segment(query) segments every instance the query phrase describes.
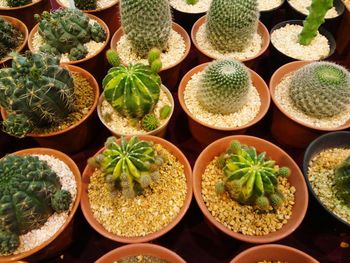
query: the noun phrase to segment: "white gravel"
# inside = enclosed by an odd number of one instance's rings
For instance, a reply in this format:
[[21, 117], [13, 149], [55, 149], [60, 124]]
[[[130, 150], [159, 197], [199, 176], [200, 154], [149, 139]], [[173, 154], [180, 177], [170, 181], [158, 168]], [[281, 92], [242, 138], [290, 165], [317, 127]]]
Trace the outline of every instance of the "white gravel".
[[[0, 0], [0, 8], [10, 8], [8, 4], [7, 5], [7, 0]], [[32, 3], [35, 2], [33, 3], [38, 2], [41, 0], [32, 0]]]
[[[287, 0], [291, 6], [292, 6], [297, 10], [305, 15], [307, 15], [309, 14], [309, 10], [307, 8], [311, 5], [312, 1], [313, 0]], [[332, 8], [328, 10], [325, 16], [325, 18], [333, 18], [339, 15], [338, 14], [338, 13], [334, 6]]]
[[248, 59], [252, 57], [253, 57], [259, 53], [262, 47], [262, 37], [257, 33], [254, 34], [252, 42], [241, 52], [236, 52], [226, 53], [224, 54], [216, 50], [215, 49], [211, 44], [207, 38], [206, 33], [205, 26], [206, 28], [206, 23], [203, 23], [198, 29], [198, 31], [195, 37], [198, 44], [205, 52], [209, 53], [212, 57], [216, 59], [225, 58], [230, 58], [239, 60]]
[[299, 25], [295, 25], [287, 24], [287, 25], [276, 30], [271, 34], [271, 41], [275, 48], [281, 52], [293, 58], [300, 60], [309, 60], [307, 61], [316, 60], [320, 60], [328, 56], [330, 52], [330, 47], [327, 38], [319, 33], [317, 35], [311, 42], [310, 44], [306, 46], [299, 44], [298, 37], [304, 26]]
[[173, 8], [182, 12], [189, 13], [202, 13], [207, 12], [209, 8], [212, 1], [213, 0], [199, 0], [196, 4], [192, 5], [187, 4], [186, 1], [187, 0], [169, 0], [170, 4]]
[[[99, 9], [111, 6], [115, 4], [115, 3], [119, 1], [120, 0], [97, 0], [97, 9]], [[65, 7], [69, 7], [70, 5], [69, 0], [59, 0], [60, 3]]]
[[203, 71], [193, 75], [190, 81], [188, 82], [184, 92], [184, 98], [185, 104], [187, 108], [195, 117], [197, 119], [207, 124], [220, 128], [234, 128], [242, 126], [247, 124], [253, 120], [256, 116], [260, 110], [261, 102], [260, 97], [258, 92], [254, 86], [251, 87], [247, 95], [248, 99], [247, 103], [243, 106], [241, 110], [230, 114], [220, 114], [212, 113], [208, 111], [201, 106], [199, 102], [196, 98], [196, 94], [200, 85], [200, 81], [203, 74]]
[[282, 4], [283, 0], [258, 0], [258, 7], [260, 11], [265, 11], [270, 10], [279, 6]]
[[293, 74], [293, 72], [283, 78], [281, 82], [276, 86], [274, 93], [276, 99], [279, 105], [287, 112], [297, 120], [308, 125], [318, 128], [331, 129], [336, 128], [344, 124], [350, 117], [350, 104], [347, 110], [343, 112], [339, 115], [331, 118], [320, 119], [315, 117], [311, 117], [305, 114], [296, 107], [289, 96], [289, 90], [290, 84]]

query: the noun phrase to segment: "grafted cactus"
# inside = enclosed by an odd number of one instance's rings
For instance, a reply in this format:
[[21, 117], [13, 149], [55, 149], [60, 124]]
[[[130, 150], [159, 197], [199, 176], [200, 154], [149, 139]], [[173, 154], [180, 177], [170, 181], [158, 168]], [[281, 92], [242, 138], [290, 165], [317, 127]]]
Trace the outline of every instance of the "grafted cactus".
[[7, 4], [11, 7], [18, 7], [30, 4], [31, 2], [32, 4], [32, 0], [7, 0]]
[[346, 205], [350, 206], [350, 156], [347, 158], [336, 168], [335, 173], [335, 179], [334, 177], [335, 182], [334, 187], [336, 196], [346, 204]]
[[75, 6], [77, 8], [81, 10], [93, 10], [97, 9], [97, 0], [74, 0]]
[[0, 16], [0, 60], [7, 56], [9, 52], [18, 47], [23, 39], [22, 33], [15, 27], [2, 18]]

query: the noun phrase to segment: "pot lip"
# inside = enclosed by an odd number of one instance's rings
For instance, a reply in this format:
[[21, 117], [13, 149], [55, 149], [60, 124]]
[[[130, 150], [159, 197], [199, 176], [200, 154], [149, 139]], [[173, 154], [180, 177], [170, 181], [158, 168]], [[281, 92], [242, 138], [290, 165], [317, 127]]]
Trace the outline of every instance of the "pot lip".
[[294, 61], [289, 63], [285, 64], [276, 70], [273, 74], [270, 80], [269, 86], [271, 98], [275, 106], [287, 117], [291, 120], [299, 124], [300, 125], [313, 130], [320, 131], [336, 131], [346, 129], [350, 127], [350, 119], [342, 125], [335, 128], [324, 128], [316, 127], [312, 125], [302, 122], [298, 120], [291, 115], [283, 108], [275, 97], [275, 89], [282, 79], [286, 74], [282, 76], [278, 83], [274, 86], [274, 82], [277, 82], [278, 75], [280, 71], [291, 68], [298, 67], [294, 70], [288, 70], [288, 74], [294, 72], [304, 66], [314, 62], [315, 61]]
[[[102, 53], [103, 51], [106, 47], [109, 42], [110, 38], [110, 31], [108, 27], [104, 21], [98, 17], [88, 13], [85, 14], [90, 17], [89, 18], [98, 22], [102, 27], [106, 33], [106, 40], [105, 40], [103, 45], [98, 52], [91, 56], [88, 56], [82, 59], [73, 61], [63, 62], [60, 64], [74, 65], [82, 63], [94, 58]], [[38, 30], [39, 24], [40, 23], [37, 23], [30, 32], [28, 38], [28, 47], [30, 51], [34, 52], [34, 48], [32, 43], [34, 35]]]
[[[172, 116], [173, 115], [175, 106], [174, 99], [171, 93], [167, 87], [162, 84], [161, 88], [166, 94], [171, 104], [171, 111], [167, 119], [164, 123], [154, 130], [144, 133], [142, 135], [151, 135], [156, 134], [166, 127], [169, 123]], [[104, 94], [103, 92], [102, 92], [98, 101], [97, 108], [97, 113], [100, 120], [105, 127], [113, 134], [114, 134], [119, 137], [124, 136], [132, 136], [132, 134], [122, 134], [118, 132], [111, 129], [102, 117], [101, 108], [102, 101], [105, 99]], [[136, 136], [141, 135], [141, 134], [138, 134], [134, 136]]]
[[[266, 114], [270, 106], [271, 100], [267, 85], [263, 79], [254, 71], [247, 67], [246, 67], [249, 71], [251, 75], [255, 77], [262, 85], [261, 85], [268, 98], [265, 104], [261, 100], [261, 105], [259, 111], [253, 120], [246, 124], [238, 127], [217, 127], [206, 123], [196, 118], [187, 108], [184, 98], [184, 92], [186, 88], [188, 81], [185, 79], [192, 77], [196, 73], [205, 69], [211, 62], [207, 62], [196, 66], [186, 73], [179, 84], [178, 97], [181, 107], [190, 118], [201, 125], [214, 130], [225, 131], [236, 131], [245, 129], [254, 125], [262, 119]], [[259, 94], [260, 98], [263, 92], [259, 92], [258, 88], [256, 88]], [[259, 112], [262, 112], [261, 116], [259, 117]]]
[[[239, 61], [244, 62], [251, 61], [259, 57], [260, 56], [268, 49], [270, 41], [270, 36], [269, 32], [263, 23], [259, 20], [258, 22], [258, 26], [257, 31], [259, 32], [260, 30], [261, 34], [259, 34], [262, 38], [262, 46], [260, 50], [255, 56], [244, 59], [239, 60]], [[213, 57], [210, 53], [209, 53], [203, 50], [198, 43], [196, 39], [196, 35], [200, 26], [204, 24], [206, 19], [206, 15], [204, 15], [196, 21], [192, 27], [191, 34], [191, 38], [193, 43], [200, 53], [201, 53], [210, 58], [214, 60], [218, 58]], [[264, 43], [264, 38], [265, 40], [267, 36], [267, 40], [265, 44]]]
[[[80, 10], [83, 11], [83, 12], [88, 14], [92, 13], [91, 14], [99, 12], [110, 8], [116, 5], [118, 5], [120, 0], [114, 0], [114, 2], [109, 5], [104, 7], [91, 10]], [[68, 7], [63, 5], [61, 1], [62, 0], [56, 0], [57, 4], [62, 8], [68, 8]]]
[[[327, 139], [331, 139], [332, 137], [336, 137], [339, 135], [350, 137], [350, 131], [335, 131], [337, 132], [332, 132], [324, 134], [318, 137], [310, 143], [305, 152], [303, 162], [303, 171], [304, 177], [310, 191], [319, 204], [324, 208], [324, 210], [328, 212], [332, 217], [341, 222], [345, 225], [349, 227], [350, 227], [350, 222], [345, 221], [345, 220], [338, 216], [332, 211], [327, 207], [324, 204], [319, 198], [317, 194], [315, 192], [309, 180], [308, 175], [308, 169], [310, 160], [315, 156], [322, 151], [327, 149], [331, 149], [333, 147], [326, 147], [322, 148], [322, 150], [316, 153], [310, 154], [313, 152], [313, 148], [319, 144], [321, 142]], [[350, 141], [348, 145], [350, 148]]]
[[64, 162], [69, 168], [73, 174], [76, 182], [77, 194], [75, 199], [74, 204], [65, 221], [63, 225], [48, 239], [40, 245], [32, 249], [25, 252], [14, 255], [6, 256], [0, 256], [0, 262], [4, 262], [15, 261], [22, 259], [31, 255], [39, 251], [44, 248], [56, 239], [65, 229], [72, 220], [78, 208], [80, 202], [82, 191], [82, 185], [81, 174], [75, 162], [67, 155], [60, 151], [48, 148], [44, 148], [38, 147], [40, 148], [30, 148], [22, 150], [17, 151], [10, 154], [22, 155], [26, 155], [39, 154], [48, 155], [56, 158]]
[[[303, 221], [308, 207], [308, 191], [302, 172], [299, 167], [295, 162], [283, 149], [268, 141], [257, 137], [246, 135], [235, 135], [231, 136], [228, 136], [215, 141], [207, 146], [198, 157], [193, 168], [193, 191], [195, 199], [200, 209], [206, 218], [217, 228], [224, 233], [238, 240], [250, 243], [258, 244], [274, 242], [283, 239], [295, 231]], [[305, 198], [303, 200], [299, 201], [302, 206], [299, 213], [294, 213], [297, 219], [291, 228], [285, 231], [285, 224], [281, 229], [263, 236], [251, 236], [235, 232], [227, 228], [213, 217], [209, 211], [203, 200], [201, 190], [202, 186], [198, 187], [195, 182], [201, 179], [202, 175], [199, 171], [199, 163], [210, 150], [221, 144], [227, 144], [234, 139], [239, 140], [249, 139], [254, 140], [255, 144], [249, 144], [253, 146], [259, 144], [269, 145], [280, 153], [282, 156], [287, 157], [288, 162], [294, 166], [297, 172], [294, 174], [299, 174], [301, 185], [300, 189], [297, 189], [297, 192], [301, 192], [305, 194]], [[279, 232], [279, 235], [274, 237], [273, 234]]]
[[[79, 120], [79, 121], [68, 127], [62, 130], [57, 131], [43, 134], [39, 134], [31, 133], [25, 136], [28, 137], [50, 137], [62, 134], [67, 132], [75, 128], [80, 125], [84, 122], [92, 115], [95, 110], [97, 106], [98, 101], [100, 92], [99, 91], [99, 86], [96, 80], [92, 75], [92, 74], [85, 70], [79, 67], [73, 65], [65, 64], [61, 64], [62, 67], [66, 67], [69, 71], [77, 72], [78, 73], [82, 73], [81, 75], [86, 79], [91, 79], [92, 84], [91, 86], [94, 91], [95, 95], [94, 103], [93, 104], [89, 111], [86, 113], [84, 117]], [[5, 118], [6, 120], [7, 111], [3, 108], [1, 108], [1, 115], [4, 121]]]
[[157, 254], [155, 253], [162, 252], [168, 257], [172, 258], [172, 262], [175, 263], [185, 263], [185, 261], [177, 254], [171, 250], [162, 246], [156, 245], [157, 244], [143, 243], [138, 243], [136, 244], [130, 244], [119, 247], [113, 250], [112, 250], [97, 260], [96, 263], [105, 263], [110, 257], [114, 257], [114, 261], [121, 258], [117, 255], [122, 253], [124, 254], [129, 254], [124, 256], [126, 256], [126, 257], [135, 255], [136, 254], [131, 252], [135, 251], [140, 251], [140, 253], [152, 253]]
[[[185, 29], [178, 24], [174, 22], [172, 22], [172, 30], [176, 31], [179, 35], [180, 34], [183, 39], [185, 43], [185, 52], [181, 58], [181, 59], [177, 61], [177, 63], [170, 66], [165, 67], [160, 70], [159, 74], [164, 71], [174, 68], [183, 62], [188, 55], [190, 51], [191, 47], [191, 40]], [[116, 50], [116, 46], [115, 44], [119, 42], [120, 36], [124, 35], [123, 27], [121, 25], [115, 32], [112, 37], [110, 43], [110, 48], [114, 50]], [[120, 62], [124, 65], [128, 65], [122, 61]]]
[[9, 11], [17, 10], [27, 8], [39, 3], [43, 1], [50, 1], [48, 0], [38, 0], [35, 2], [33, 2], [26, 5], [15, 7], [10, 7], [4, 8], [6, 7], [0, 7], [0, 10]]
[[264, 14], [269, 13], [275, 11], [280, 8], [282, 7], [286, 0], [282, 0], [280, 4], [277, 6], [271, 9], [265, 10], [260, 10], [260, 13]]
[[200, 14], [204, 15], [209, 10], [209, 6], [207, 11], [193, 12], [188, 12], [182, 11], [174, 7], [172, 3], [169, 1], [170, 6], [173, 10], [182, 14], [191, 15], [202, 15]]
[[[174, 155], [178, 155], [183, 160], [182, 164], [184, 167], [184, 172], [186, 179], [187, 191], [184, 203], [176, 217], [166, 226], [156, 232], [151, 233], [145, 236], [133, 237], [123, 237], [109, 232], [95, 219], [91, 210], [88, 195], [88, 186], [90, 182], [89, 178], [92, 174], [94, 170], [90, 171], [93, 168], [87, 163], [82, 175], [82, 195], [80, 203], [80, 206], [85, 218], [93, 229], [106, 238], [122, 243], [138, 243], [147, 242], [158, 238], [164, 235], [170, 231], [180, 223], [189, 208], [193, 196], [192, 177], [192, 169], [189, 162], [186, 157], [178, 147], [165, 139], [151, 135], [138, 135], [137, 137], [143, 140], [150, 141], [160, 144], [170, 152], [180, 163], [180, 160]], [[95, 156], [104, 150], [104, 146], [93, 155]], [[125, 136], [127, 139], [133, 136]], [[120, 138], [116, 140], [119, 142]]]
[[[20, 20], [14, 17], [2, 15], [0, 15], [0, 17], [4, 19], [8, 22], [12, 24], [14, 26], [22, 33], [24, 38], [22, 44], [18, 47], [17, 47], [15, 51], [17, 52], [21, 52], [23, 50], [27, 43], [28, 39], [28, 29], [26, 25]], [[12, 59], [8, 56], [0, 60], [0, 65]], [[14, 25], [13, 23], [14, 21], [19, 24], [19, 27]]]
[[[326, 22], [334, 20], [338, 18], [344, 13], [345, 9], [345, 7], [341, 0], [338, 0], [337, 5], [338, 8], [339, 6], [339, 11], [337, 7], [336, 10], [338, 13], [338, 15], [334, 17], [328, 18], [324, 18]], [[287, 3], [289, 7], [300, 15], [305, 17], [306, 19], [307, 15], [303, 13], [296, 8], [291, 4], [289, 0], [286, 0]], [[336, 4], [335, 2], [333, 6], [336, 7], [335, 4]], [[333, 1], [336, 2], [337, 0]]]

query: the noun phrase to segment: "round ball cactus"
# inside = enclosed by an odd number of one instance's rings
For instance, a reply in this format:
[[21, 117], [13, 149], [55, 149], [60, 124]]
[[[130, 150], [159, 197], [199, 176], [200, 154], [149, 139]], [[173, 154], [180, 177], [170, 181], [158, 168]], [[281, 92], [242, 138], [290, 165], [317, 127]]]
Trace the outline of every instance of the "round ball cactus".
[[296, 107], [307, 115], [318, 118], [326, 118], [335, 116], [344, 112], [350, 103], [350, 73], [343, 67], [330, 62], [314, 62], [303, 67], [296, 71], [293, 76], [290, 84], [289, 95], [293, 103]]
[[335, 174], [334, 181], [335, 182], [334, 187], [336, 196], [346, 204], [349, 205], [350, 203], [350, 156], [344, 160], [335, 170]]
[[23, 37], [21, 32], [15, 27], [4, 19], [0, 17], [0, 60], [7, 56], [9, 52], [19, 46], [20, 42], [23, 41]]
[[93, 10], [97, 9], [97, 0], [74, 0], [75, 6], [77, 8], [81, 10]]

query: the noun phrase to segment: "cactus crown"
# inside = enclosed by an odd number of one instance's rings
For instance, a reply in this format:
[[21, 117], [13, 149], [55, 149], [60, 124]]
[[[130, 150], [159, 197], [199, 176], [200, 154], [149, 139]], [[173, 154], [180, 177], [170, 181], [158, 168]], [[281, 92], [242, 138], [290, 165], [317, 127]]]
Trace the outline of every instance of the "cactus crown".
[[97, 0], [74, 0], [75, 6], [77, 8], [81, 10], [93, 10], [97, 9]]
[[335, 192], [336, 196], [346, 204], [349, 205], [350, 203], [350, 157], [349, 155], [335, 170], [335, 179], [334, 177], [335, 185], [334, 183]]
[[314, 117], [321, 118], [333, 117], [341, 113], [349, 107], [350, 99], [350, 73], [343, 67], [330, 62], [313, 62], [301, 68], [295, 72], [290, 83], [289, 94], [290, 97], [295, 106], [307, 115]]
[[7, 0], [7, 3], [9, 7], [18, 7], [30, 4], [31, 2], [32, 4], [32, 0]]
[[251, 85], [250, 74], [244, 65], [237, 61], [230, 59], [224, 59], [215, 61], [208, 65], [203, 74], [199, 88], [197, 92], [197, 99], [204, 108], [209, 111], [215, 113], [227, 114], [232, 113], [240, 109], [247, 101], [247, 94]]
[[259, 15], [257, 0], [213, 0], [208, 11], [206, 21], [206, 35], [212, 46], [221, 53], [225, 53], [239, 51], [243, 50], [252, 40], [254, 35], [257, 31]]
[[23, 39], [22, 33], [15, 27], [2, 18], [0, 16], [0, 60], [7, 56], [10, 51], [19, 46]]

